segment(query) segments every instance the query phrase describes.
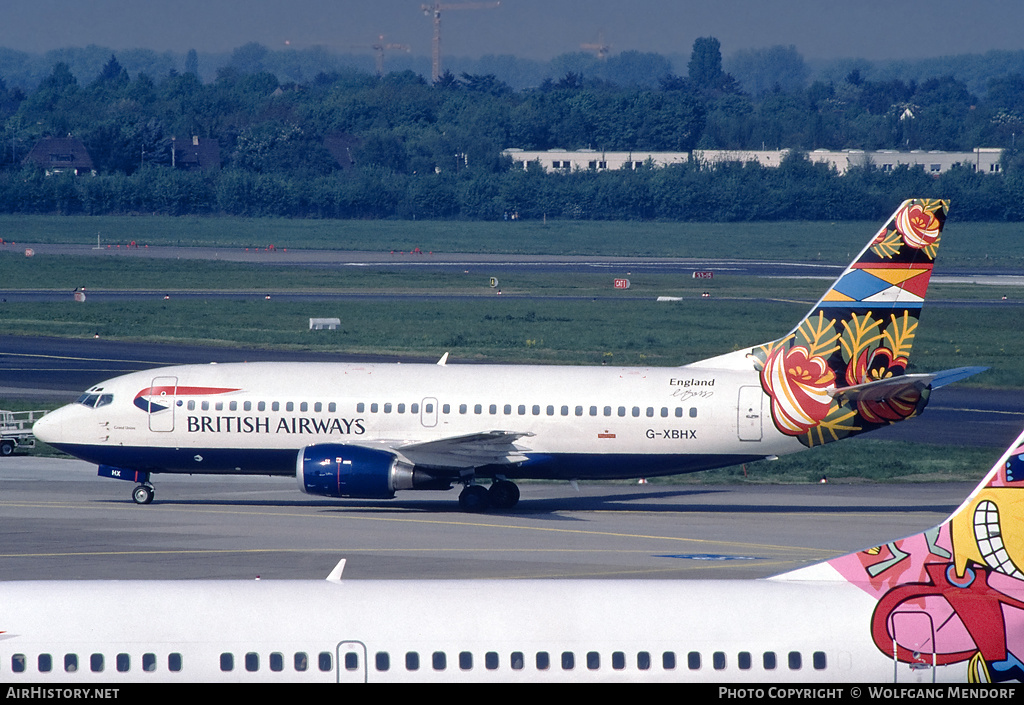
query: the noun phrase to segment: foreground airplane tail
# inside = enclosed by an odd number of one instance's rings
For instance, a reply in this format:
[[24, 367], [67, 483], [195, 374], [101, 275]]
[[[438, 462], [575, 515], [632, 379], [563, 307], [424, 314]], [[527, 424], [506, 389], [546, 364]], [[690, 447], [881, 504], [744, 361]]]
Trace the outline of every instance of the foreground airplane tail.
[[984, 368], [961, 368], [931, 375], [906, 375], [906, 371], [948, 208], [948, 200], [914, 199], [903, 203], [798, 325], [786, 336], [754, 348], [750, 353], [765, 393], [771, 398], [771, 416], [778, 431], [798, 438], [804, 445], [815, 446], [874, 429], [917, 415], [925, 406], [931, 389], [974, 374]]
[[771, 580], [845, 580], [859, 587], [877, 603], [868, 626], [876, 648], [905, 668], [918, 669], [959, 664], [967, 669], [968, 680], [979, 683], [1024, 680], [1024, 469], [1024, 433], [1020, 434], [965, 502], [941, 525], [917, 535], [778, 576]]

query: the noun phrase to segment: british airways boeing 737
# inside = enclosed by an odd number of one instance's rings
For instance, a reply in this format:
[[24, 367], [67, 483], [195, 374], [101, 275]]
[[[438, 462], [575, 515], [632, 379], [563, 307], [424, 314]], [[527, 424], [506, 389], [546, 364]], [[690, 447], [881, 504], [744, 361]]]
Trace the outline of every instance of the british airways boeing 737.
[[99, 475], [138, 482], [132, 497], [141, 505], [153, 501], [152, 475], [159, 473], [212, 473], [294, 475], [302, 492], [332, 497], [391, 498], [397, 490], [446, 488], [462, 483], [460, 503], [467, 510], [514, 507], [519, 497], [516, 478], [585, 479], [633, 478], [691, 472], [783, 455], [876, 429], [915, 416], [923, 410], [932, 389], [973, 374], [982, 368], [962, 368], [929, 374], [906, 373], [948, 205], [944, 200], [905, 201], [791, 333], [773, 341], [681, 367], [639, 368], [482, 365], [423, 364], [253, 363], [178, 366], [120, 376], [88, 389], [77, 402], [45, 415], [33, 428], [38, 439], [99, 466]]
[[[123, 682], [399, 682], [716, 681], [732, 683], [949, 682], [993, 684], [1024, 679], [1024, 436], [1022, 432], [964, 503], [941, 525], [916, 535], [763, 580], [443, 580], [369, 581], [341, 579], [341, 563], [327, 580], [115, 581], [17, 581], [0, 583], [0, 667], [9, 697], [20, 697], [19, 684], [50, 682], [72, 687]], [[965, 687], [905, 696], [967, 698], [979, 693]], [[843, 688], [795, 692], [791, 697], [843, 697]], [[982, 696], [1005, 701], [1015, 696], [1013, 688], [989, 686]], [[784, 697], [788, 691], [765, 687], [760, 697]]]

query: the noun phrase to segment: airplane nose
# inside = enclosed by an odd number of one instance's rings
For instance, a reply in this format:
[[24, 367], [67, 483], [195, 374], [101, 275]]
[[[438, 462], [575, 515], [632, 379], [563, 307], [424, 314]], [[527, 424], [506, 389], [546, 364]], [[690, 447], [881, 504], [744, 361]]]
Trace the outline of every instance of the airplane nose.
[[62, 425], [61, 418], [63, 409], [58, 409], [45, 415], [34, 423], [32, 429], [33, 434], [38, 440], [52, 444], [60, 441]]

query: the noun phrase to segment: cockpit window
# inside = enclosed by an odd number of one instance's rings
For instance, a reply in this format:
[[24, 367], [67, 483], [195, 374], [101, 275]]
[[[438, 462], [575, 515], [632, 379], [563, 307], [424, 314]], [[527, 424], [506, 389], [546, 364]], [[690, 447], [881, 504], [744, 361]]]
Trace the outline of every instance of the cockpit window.
[[86, 392], [75, 402], [91, 408], [97, 408], [113, 403], [113, 394], [100, 394], [92, 392]]

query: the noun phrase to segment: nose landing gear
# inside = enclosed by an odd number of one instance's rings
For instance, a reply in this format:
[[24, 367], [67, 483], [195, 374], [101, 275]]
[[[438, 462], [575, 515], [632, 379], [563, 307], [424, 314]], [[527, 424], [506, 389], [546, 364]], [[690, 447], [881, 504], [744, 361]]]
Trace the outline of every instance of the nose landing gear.
[[133, 501], [137, 504], [143, 505], [150, 504], [153, 500], [155, 491], [152, 485], [148, 484], [140, 484], [133, 489], [132, 496]]

